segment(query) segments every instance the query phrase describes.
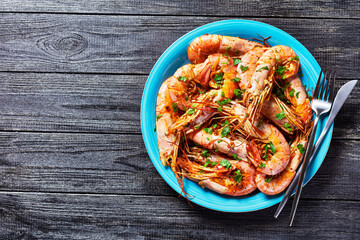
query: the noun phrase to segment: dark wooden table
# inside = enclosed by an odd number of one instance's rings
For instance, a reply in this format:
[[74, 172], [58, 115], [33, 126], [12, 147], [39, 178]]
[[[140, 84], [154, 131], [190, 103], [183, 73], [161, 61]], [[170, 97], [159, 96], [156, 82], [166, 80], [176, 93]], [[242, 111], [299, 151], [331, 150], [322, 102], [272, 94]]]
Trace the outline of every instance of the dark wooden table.
[[0, 239], [138, 239], [157, 238], [180, 239], [204, 239], [273, 238], [280, 239], [307, 238], [359, 238], [360, 226], [359, 128], [360, 88], [358, 84], [336, 119], [334, 133], [328, 154], [318, 173], [304, 189], [293, 228], [287, 227], [291, 205], [286, 206], [279, 219], [272, 218], [276, 207], [250, 213], [231, 214], [212, 211], [196, 205], [192, 208], [159, 175], [149, 159], [143, 143], [140, 126], [140, 107], [143, 88], [152, 66], [167, 47], [185, 33], [201, 25], [219, 20], [236, 18], [251, 19], [271, 24], [284, 30], [299, 40], [314, 56], [323, 68], [334, 69], [338, 72], [337, 88], [350, 79], [360, 79], [360, 1], [320, 1], [310, 2], [298, 0], [268, 3], [257, 1], [202, 1], [137, 0], [133, 1], [69, 0], [2, 0], [0, 6]]

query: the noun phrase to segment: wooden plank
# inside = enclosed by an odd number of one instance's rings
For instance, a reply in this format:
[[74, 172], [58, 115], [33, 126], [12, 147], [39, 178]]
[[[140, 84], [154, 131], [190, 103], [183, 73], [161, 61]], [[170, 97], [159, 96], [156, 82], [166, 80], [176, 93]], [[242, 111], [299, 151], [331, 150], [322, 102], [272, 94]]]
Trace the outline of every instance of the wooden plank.
[[[3, 85], [0, 89], [0, 130], [25, 131], [79, 132], [106, 133], [141, 133], [140, 120], [140, 100], [147, 76], [119, 75], [73, 74], [49, 74], [27, 73], [0, 73], [0, 81]], [[356, 120], [360, 118], [359, 104], [358, 103], [360, 86], [357, 85], [342, 109], [335, 123], [334, 138], [360, 139], [360, 128]], [[339, 87], [347, 81], [338, 80], [335, 85]]]
[[239, 214], [232, 214], [212, 211], [198, 206], [190, 207], [186, 200], [175, 197], [143, 196], [86, 195], [70, 194], [1, 193], [0, 194], [0, 238], [5, 239], [146, 239], [207, 239], [272, 238], [276, 235], [276, 239], [302, 239], [309, 236], [325, 239], [350, 239], [359, 235], [359, 217], [360, 203], [351, 201], [315, 201], [301, 200], [293, 227], [287, 227], [290, 206], [288, 205], [278, 220], [273, 218], [275, 207], [268, 208], [261, 211]]
[[83, 0], [76, 1], [70, 0], [57, 1], [51, 0], [29, 0], [25, 2], [18, 0], [3, 0], [2, 4], [1, 11], [12, 12], [34, 12], [77, 13], [106, 14], [137, 14], [144, 15], [148, 14], [165, 15], [175, 15], [179, 16], [184, 15], [241, 17], [250, 16], [254, 17], [258, 16], [265, 17], [288, 17], [333, 18], [359, 18], [360, 4], [356, 0], [341, 2], [336, 2], [328, 0], [312, 1], [303, 1], [299, 0], [289, 1], [281, 1], [281, 3], [275, 3], [271, 5], [254, 0], [246, 1], [240, 1], [232, 0], [220, 3], [217, 1], [194, 1], [186, 0], [182, 1], [150, 0], [119, 1]]
[[[125, 73], [148, 74], [156, 61], [165, 49], [178, 38], [189, 31], [204, 24], [226, 18], [212, 17], [134, 16], [100, 16], [78, 15], [48, 14], [1, 14], [0, 19], [0, 62], [1, 60], [0, 71], [64, 72], [115, 73]], [[338, 19], [334, 20], [270, 18], [248, 18], [271, 24], [288, 32], [304, 44], [319, 62], [322, 67], [337, 69], [339, 78], [360, 78], [357, 68], [360, 64], [359, 52], [360, 46], [360, 36], [358, 32], [360, 25], [359, 20]], [[344, 44], [345, 38], [349, 40]]]
[[[157, 172], [148, 156], [140, 135], [59, 134], [41, 133], [0, 133], [0, 190], [5, 191], [59, 192], [82, 193], [127, 194], [164, 195], [178, 196], [178, 194], [170, 188]], [[360, 185], [360, 179], [358, 172], [360, 165], [360, 158], [357, 152], [358, 141], [333, 140], [326, 159], [321, 168], [309, 184], [304, 188], [303, 197], [310, 199], [360, 199], [358, 192]]]

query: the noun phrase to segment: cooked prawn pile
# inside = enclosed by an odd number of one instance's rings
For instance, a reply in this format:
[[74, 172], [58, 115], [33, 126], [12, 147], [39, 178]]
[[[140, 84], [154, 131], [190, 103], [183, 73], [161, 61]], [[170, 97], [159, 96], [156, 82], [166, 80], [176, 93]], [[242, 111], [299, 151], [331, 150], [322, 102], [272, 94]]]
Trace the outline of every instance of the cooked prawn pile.
[[257, 189], [266, 194], [273, 195], [282, 192], [291, 182], [300, 163], [312, 125], [310, 99], [298, 75], [300, 59], [290, 47], [280, 45], [271, 47], [264, 40], [264, 44], [234, 37], [215, 35], [203, 35], [192, 42], [188, 49], [188, 56], [191, 63], [181, 67], [161, 85], [157, 99], [156, 116], [156, 127], [161, 163], [171, 167], [184, 193], [183, 182], [185, 177], [197, 182], [202, 186], [222, 194], [237, 196], [249, 194]]

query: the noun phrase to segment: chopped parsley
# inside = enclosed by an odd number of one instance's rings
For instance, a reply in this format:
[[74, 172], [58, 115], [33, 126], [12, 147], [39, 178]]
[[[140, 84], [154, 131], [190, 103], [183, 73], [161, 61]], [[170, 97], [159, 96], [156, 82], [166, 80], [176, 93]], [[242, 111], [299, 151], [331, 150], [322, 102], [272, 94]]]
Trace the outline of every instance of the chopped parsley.
[[242, 177], [241, 172], [242, 171], [239, 170], [235, 171], [235, 176], [234, 174], [233, 178], [237, 184], [241, 182]]
[[299, 149], [300, 153], [304, 153], [305, 151], [305, 149], [303, 145], [302, 144], [298, 144], [297, 147]]
[[289, 92], [289, 96], [292, 97], [294, 96], [295, 89], [292, 88]]
[[289, 123], [285, 123], [284, 126], [288, 131], [292, 131], [291, 125]]
[[263, 162], [261, 162], [258, 167], [261, 168], [263, 168], [267, 165]]
[[241, 79], [239, 77], [232, 79], [233, 82], [236, 83], [234, 82], [239, 82]]
[[235, 89], [234, 92], [235, 96], [240, 96], [238, 95], [242, 96], [242, 91], [239, 89]]
[[255, 126], [258, 128], [262, 125], [263, 121], [263, 119], [261, 119], [257, 122], [259, 123]]
[[265, 182], [267, 183], [271, 183], [269, 182], [275, 177], [273, 176], [269, 178], [265, 178]]
[[187, 79], [187, 77], [185, 76], [182, 76], [178, 77], [179, 82], [180, 81], [184, 81], [184, 83]]
[[241, 65], [240, 64], [240, 68], [242, 72], [244, 72], [249, 69], [249, 67]]
[[225, 105], [231, 102], [231, 99], [227, 99], [229, 98], [222, 100], [221, 102], [217, 101], [218, 104], [221, 105]]
[[158, 120], [162, 115], [163, 117], [163, 114], [159, 114], [158, 116], [157, 114], [156, 121], [158, 121]]
[[220, 105], [217, 110], [220, 112], [223, 112], [222, 107]]
[[193, 127], [196, 129], [198, 129], [202, 126], [200, 125], [198, 126]]
[[206, 158], [210, 156], [209, 150], [206, 149], [205, 148], [201, 154], [202, 156]]
[[233, 64], [234, 66], [242, 62], [241, 61], [241, 60], [236, 58], [235, 57]]
[[224, 159], [225, 160], [221, 160], [220, 163], [220, 165], [224, 167], [228, 170], [232, 167], [231, 163], [228, 161]]
[[237, 154], [232, 154], [232, 155], [235, 161], [236, 160], [241, 161], [241, 159], [237, 157]]
[[299, 57], [297, 56], [293, 57], [289, 60], [291, 61], [296, 60], [294, 61], [299, 61]]
[[270, 149], [274, 154], [276, 152], [276, 148], [272, 142], [271, 140], [269, 144], [270, 145]]
[[228, 135], [230, 131], [230, 127], [229, 126], [225, 126], [227, 127], [224, 127], [221, 133], [222, 138], [223, 137], [227, 137], [227, 135]]
[[226, 47], [226, 51], [228, 51], [232, 48], [229, 46], [228, 46]]
[[177, 112], [178, 111], [178, 107], [176, 102], [175, 101], [172, 105], [172, 108], [174, 112]]
[[274, 71], [283, 79], [285, 78], [284, 73], [284, 72], [288, 70], [285, 66], [278, 66], [277, 70]]
[[275, 120], [280, 120], [284, 118], [286, 117], [284, 116], [286, 116], [284, 111], [282, 111], [278, 114], [276, 114], [276, 116]]
[[209, 160], [210, 159], [207, 159], [204, 165], [204, 167], [207, 167], [209, 164], [213, 166], [217, 165], [217, 163]]
[[299, 97], [300, 92], [298, 92], [295, 94], [296, 98], [300, 98]]
[[226, 121], [222, 124], [220, 125], [222, 126], [229, 125], [229, 124], [228, 120], [224, 120]]
[[214, 132], [209, 128], [203, 128], [203, 130], [207, 133], [211, 134]]
[[189, 109], [187, 112], [187, 114], [191, 115], [195, 113], [195, 109]]
[[215, 128], [217, 127], [217, 124], [214, 124], [210, 127]]
[[216, 84], [222, 84], [223, 80], [223, 77], [224, 73], [218, 73], [220, 74], [216, 74], [214, 77], [214, 80]]
[[270, 69], [266, 66], [262, 67], [259, 69], [255, 71], [258, 72], [259, 72], [263, 70], [264, 68], [264, 70], [268, 70]]

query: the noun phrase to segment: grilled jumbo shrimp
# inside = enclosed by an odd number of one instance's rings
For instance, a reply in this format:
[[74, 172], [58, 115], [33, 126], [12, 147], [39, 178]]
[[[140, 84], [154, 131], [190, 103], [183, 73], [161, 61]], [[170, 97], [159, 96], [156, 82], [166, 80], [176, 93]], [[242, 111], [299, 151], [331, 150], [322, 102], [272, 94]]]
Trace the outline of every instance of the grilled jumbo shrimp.
[[[202, 186], [219, 193], [234, 196], [240, 196], [248, 194], [256, 190], [255, 176], [256, 170], [251, 164], [243, 161], [237, 161], [222, 157], [214, 154], [210, 154], [207, 159], [200, 157], [195, 161], [204, 163], [209, 160], [209, 164], [201, 165], [195, 162], [190, 161], [186, 158], [179, 158], [179, 166], [187, 172], [184, 175], [197, 182]], [[221, 165], [222, 160], [227, 163], [227, 168]]]
[[177, 153], [177, 143], [179, 139], [175, 132], [169, 132], [169, 127], [174, 123], [177, 117], [175, 113], [173, 112], [172, 103], [169, 92], [169, 84], [171, 80], [167, 79], [161, 86], [158, 94], [157, 101], [156, 112], [157, 118], [156, 125], [158, 142], [160, 157], [161, 162], [164, 166], [169, 165], [169, 159], [176, 159]]
[[[217, 107], [211, 107], [211, 103], [215, 103], [220, 102], [225, 99], [230, 99], [234, 97], [234, 92], [238, 84], [231, 80], [236, 77], [236, 68], [233, 64], [233, 60], [229, 57], [222, 56], [221, 54], [214, 54], [209, 56], [207, 60], [203, 63], [201, 68], [205, 68], [210, 70], [205, 70], [206, 75], [212, 75], [212, 80], [204, 75], [201, 80], [202, 84], [206, 82], [205, 87], [211, 86], [216, 89], [211, 90], [204, 94], [199, 96], [197, 99], [192, 102], [188, 102], [189, 109], [187, 113], [181, 116], [171, 128], [172, 129], [188, 129], [201, 124], [217, 113]], [[182, 89], [186, 88], [185, 83], [179, 83], [179, 81], [175, 81], [178, 87], [177, 89]], [[178, 98], [183, 100], [183, 97]], [[213, 79], [217, 77], [216, 81]], [[183, 107], [183, 104], [179, 105]]]
[[292, 105], [296, 115], [300, 117], [302, 121], [302, 125], [306, 125], [305, 126], [309, 124], [311, 119], [311, 107], [309, 98], [308, 98], [304, 87], [298, 75], [297, 74], [287, 79], [284, 81], [290, 85], [286, 88], [284, 92], [286, 97], [288, 98]]
[[213, 34], [210, 35], [206, 34], [193, 40], [188, 49], [188, 57], [191, 63], [195, 63], [196, 64], [204, 62], [209, 55], [216, 53], [223, 53], [227, 52], [231, 56], [235, 56], [233, 55], [239, 56], [244, 54], [249, 51], [255, 47], [265, 47], [262, 44], [255, 42], [243, 39], [238, 37], [224, 36]]
[[266, 141], [270, 145], [274, 146], [268, 150], [270, 151], [271, 149], [273, 154], [270, 159], [266, 161], [261, 159], [260, 154], [253, 150], [257, 147], [250, 144], [247, 149], [252, 149], [251, 154], [254, 154], [248, 159], [257, 167], [257, 171], [270, 175], [274, 175], [280, 172], [285, 169], [289, 162], [290, 158], [290, 148], [285, 138], [278, 129], [274, 126], [266, 122], [262, 122], [261, 120], [256, 120], [253, 125], [249, 120], [245, 118], [246, 114], [246, 109], [241, 105], [235, 102], [230, 102], [230, 109], [226, 108], [225, 107], [225, 111], [230, 113], [230, 115], [237, 116], [242, 124], [242, 130], [245, 134], [249, 135], [254, 138], [260, 139]]
[[256, 69], [252, 76], [249, 84], [249, 88], [245, 97], [246, 105], [248, 108], [248, 112], [251, 122], [254, 122], [261, 109], [263, 101], [267, 98], [271, 92], [273, 84], [274, 79], [273, 79], [275, 72], [282, 78], [286, 78], [290, 77], [294, 75], [298, 72], [299, 65], [299, 61], [295, 52], [290, 48], [286, 46], [278, 45], [267, 50], [259, 59], [256, 64]]
[[290, 183], [295, 176], [296, 170], [300, 163], [302, 159], [302, 154], [300, 150], [301, 148], [297, 145], [301, 144], [305, 149], [307, 141], [307, 137], [302, 137], [304, 138], [298, 139], [291, 144], [291, 158], [290, 162], [286, 168], [280, 174], [276, 176], [266, 177], [266, 174], [257, 171], [256, 176], [256, 184], [260, 191], [268, 195], [274, 195], [282, 192]]

